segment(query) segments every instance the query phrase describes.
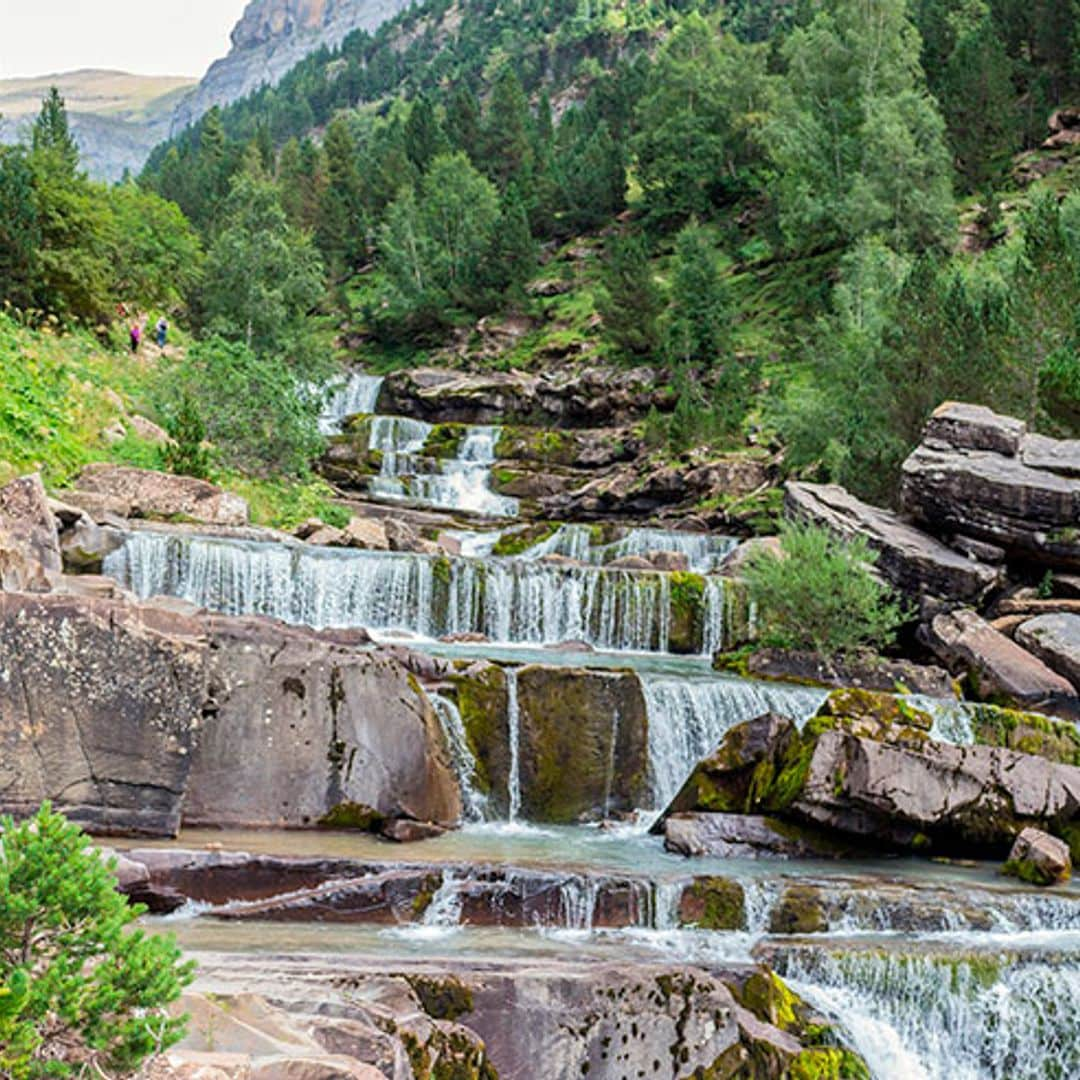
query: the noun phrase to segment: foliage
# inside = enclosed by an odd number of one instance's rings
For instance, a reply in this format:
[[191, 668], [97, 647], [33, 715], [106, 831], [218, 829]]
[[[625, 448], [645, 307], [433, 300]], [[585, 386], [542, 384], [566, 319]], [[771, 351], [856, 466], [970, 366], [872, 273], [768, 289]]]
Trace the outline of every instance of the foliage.
[[809, 650], [826, 659], [834, 659], [865, 648], [880, 649], [890, 644], [907, 615], [872, 571], [877, 557], [861, 536], [850, 542], [842, 541], [827, 529], [806, 524], [786, 523], [780, 530], [781, 553], [758, 551], [750, 559], [745, 573], [751, 599], [757, 606], [761, 642], [783, 648]]
[[85, 834], [45, 804], [32, 820], [17, 825], [11, 817], [0, 819], [0, 991], [0, 1072], [14, 1080], [79, 1075], [88, 1070], [133, 1070], [148, 1056], [174, 1045], [183, 1035], [184, 1019], [170, 1018], [165, 1011], [191, 979], [193, 966], [182, 962], [174, 941], [131, 928], [142, 909], [130, 906], [117, 891], [111, 868], [88, 844]]
[[161, 408], [171, 432], [186, 432], [185, 440], [178, 446], [174, 462], [199, 468], [203, 460], [190, 445], [201, 426], [223, 463], [259, 476], [276, 473], [302, 477], [323, 444], [316, 425], [322, 402], [318, 394], [307, 392], [305, 384], [284, 359], [271, 353], [257, 354], [242, 343], [211, 337], [192, 347], [185, 359], [174, 363], [163, 379]]
[[210, 470], [210, 456], [205, 444], [207, 437], [206, 427], [197, 403], [189, 391], [185, 390], [181, 394], [168, 423], [168, 431], [173, 441], [163, 450], [163, 462], [166, 468], [173, 473], [203, 479], [208, 477]]
[[675, 363], [686, 364], [721, 365], [730, 360], [732, 310], [726, 287], [717, 267], [716, 253], [707, 233], [693, 224], [683, 229], [676, 238], [671, 301], [665, 320], [665, 344], [668, 355]]
[[623, 353], [647, 356], [658, 350], [660, 342], [659, 318], [662, 310], [662, 297], [649, 261], [644, 239], [635, 233], [616, 237], [610, 242], [603, 270], [602, 291], [598, 306], [604, 321], [605, 334]]

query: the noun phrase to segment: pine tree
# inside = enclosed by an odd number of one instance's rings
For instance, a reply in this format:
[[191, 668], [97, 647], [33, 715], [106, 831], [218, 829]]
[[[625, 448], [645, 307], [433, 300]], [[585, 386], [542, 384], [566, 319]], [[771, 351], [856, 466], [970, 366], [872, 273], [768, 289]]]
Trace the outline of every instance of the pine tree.
[[65, 103], [57, 88], [53, 86], [44, 100], [41, 109], [32, 129], [32, 149], [35, 157], [42, 158], [46, 157], [62, 172], [74, 175], [78, 169], [79, 151], [70, 131]]
[[514, 180], [520, 181], [528, 171], [532, 163], [531, 121], [527, 97], [515, 70], [507, 64], [494, 84], [484, 123], [484, 141], [487, 172], [503, 190]]
[[732, 314], [726, 288], [717, 268], [716, 256], [707, 233], [695, 224], [681, 230], [676, 240], [671, 302], [665, 325], [666, 351], [673, 361], [685, 364], [718, 366], [729, 360]]
[[603, 268], [602, 291], [598, 301], [599, 310], [604, 322], [605, 334], [622, 352], [639, 355], [649, 355], [657, 350], [659, 343], [658, 321], [662, 308], [662, 299], [652, 271], [644, 241], [638, 234], [616, 237], [612, 242]]
[[481, 125], [481, 110], [475, 94], [466, 86], [460, 86], [455, 91], [447, 107], [446, 134], [452, 147], [467, 154], [474, 165], [479, 165], [483, 145]]
[[424, 172], [436, 156], [447, 151], [448, 147], [446, 139], [431, 102], [426, 96], [420, 95], [412, 104], [405, 126], [405, 148], [410, 160], [418, 172]]
[[23, 148], [0, 148], [0, 295], [19, 309], [32, 306], [37, 274], [37, 253], [42, 239], [35, 199], [33, 171]]
[[345, 118], [336, 118], [328, 128], [324, 142], [327, 182], [321, 197], [316, 234], [320, 248], [333, 274], [339, 277], [362, 265], [367, 250], [362, 190], [355, 141]]

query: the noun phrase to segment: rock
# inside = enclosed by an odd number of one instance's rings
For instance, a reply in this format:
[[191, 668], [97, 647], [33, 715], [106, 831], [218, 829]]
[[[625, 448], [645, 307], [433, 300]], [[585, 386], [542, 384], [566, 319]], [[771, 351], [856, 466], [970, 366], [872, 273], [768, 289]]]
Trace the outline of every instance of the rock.
[[651, 551], [646, 553], [645, 558], [652, 568], [666, 572], [688, 572], [690, 568], [689, 557], [683, 553], [664, 551]]
[[131, 506], [130, 515], [141, 517], [181, 517], [212, 525], [246, 525], [249, 515], [247, 503], [240, 497], [226, 492], [206, 481], [125, 466], [97, 464], [85, 467], [75, 483], [80, 491], [122, 500]]
[[639, 556], [628, 555], [615, 558], [606, 564], [609, 569], [618, 570], [645, 571], [653, 571], [655, 568], [649, 559]]
[[159, 446], [164, 446], [174, 442], [165, 430], [147, 418], [138, 414], [132, 414], [126, 417], [126, 423], [132, 434], [143, 440]]
[[191, 826], [311, 827], [342, 803], [369, 806], [383, 816], [454, 825], [461, 813], [460, 797], [440, 726], [426, 696], [400, 665], [377, 653], [359, 652], [340, 631], [322, 634], [261, 619], [210, 616], [207, 620], [212, 645], [208, 660], [214, 723], [207, 726], [194, 753], [184, 809], [184, 821]]
[[489, 638], [481, 632], [469, 631], [466, 631], [442, 636], [439, 640], [444, 643], [477, 644], [489, 643]]
[[1080, 614], [1061, 613], [1044, 615], [1024, 622], [1016, 631], [1016, 641], [1030, 652], [1041, 659], [1054, 671], [1068, 679], [1076, 690], [1080, 692]]
[[123, 521], [133, 515], [133, 507], [130, 499], [118, 496], [106, 495], [88, 491], [68, 490], [63, 492], [64, 503], [87, 513], [97, 524], [112, 524]]
[[388, 518], [383, 521], [384, 530], [389, 550], [394, 551], [413, 553], [418, 553], [422, 542], [411, 526], [401, 519]]
[[755, 677], [839, 687], [853, 687], [882, 692], [895, 692], [900, 686], [909, 692], [943, 698], [955, 698], [957, 694], [953, 679], [947, 671], [935, 666], [918, 664], [905, 660], [895, 660], [872, 656], [865, 659], [847, 658], [826, 663], [816, 653], [779, 649], [758, 649], [747, 659], [747, 670]]
[[971, 731], [977, 744], [1004, 747], [1064, 764], [1080, 765], [1080, 730], [1074, 722], [1053, 719], [1038, 713], [1030, 713], [990, 704], [972, 704], [967, 706]]
[[298, 539], [303, 540], [307, 540], [326, 525], [319, 517], [313, 517], [307, 519], [295, 528], [292, 535]]
[[46, 591], [62, 572], [62, 560], [57, 529], [40, 476], [32, 474], [15, 479], [0, 489], [0, 591], [14, 591], [30, 588], [36, 591]]
[[951, 547], [974, 560], [991, 565], [999, 565], [1005, 561], [1006, 553], [1004, 549], [993, 544], [957, 534], [949, 542]]
[[1011, 457], [1018, 454], [1027, 429], [1024, 422], [1013, 418], [1002, 416], [983, 406], [954, 402], [946, 402], [937, 408], [926, 423], [923, 434], [923, 442], [961, 450], [989, 451]]
[[1072, 862], [1069, 845], [1060, 839], [1034, 828], [1026, 828], [1017, 837], [1004, 868], [1004, 873], [1039, 886], [1048, 886], [1064, 883], [1070, 879], [1072, 871]]
[[114, 529], [98, 525], [85, 513], [74, 525], [64, 531], [60, 543], [65, 569], [72, 573], [100, 573], [105, 558], [125, 544], [123, 534]]
[[128, 431], [121, 419], [117, 418], [100, 431], [100, 439], [109, 446], [113, 446], [125, 440], [128, 436]]
[[666, 818], [663, 828], [665, 850], [687, 856], [704, 856], [724, 858], [790, 858], [837, 857], [856, 853], [851, 844], [846, 847], [825, 836], [761, 815], [729, 813], [675, 813]]
[[323, 525], [307, 536], [306, 542], [313, 546], [330, 546], [339, 547], [348, 546], [344, 531], [335, 527], [327, 525]]
[[425, 840], [437, 838], [445, 834], [447, 828], [427, 822], [421, 822], [404, 819], [398, 819], [386, 823], [380, 830], [380, 835], [386, 839], [398, 843], [413, 843]]
[[926, 595], [965, 600], [978, 600], [1000, 581], [1000, 570], [966, 558], [905, 522], [892, 512], [865, 504], [837, 485], [817, 485], [791, 482], [786, 487], [785, 512], [790, 516], [826, 527], [847, 540], [862, 535], [879, 554], [877, 569], [900, 591], [912, 596]]
[[0, 812], [27, 815], [47, 799], [74, 821], [97, 834], [176, 835], [196, 741], [204, 719], [205, 685], [202, 629], [196, 622], [178, 616], [152, 615], [143, 607], [107, 600], [61, 595], [0, 594], [0, 639], [5, 645], [0, 660]]
[[773, 934], [800, 935], [827, 932], [829, 925], [823, 899], [819, 891], [811, 885], [795, 885], [786, 888], [778, 902], [769, 914], [769, 932]]
[[922, 444], [906, 460], [902, 470], [901, 503], [904, 511], [935, 530], [960, 533], [1002, 548], [1011, 556], [1067, 568], [1080, 566], [1080, 441], [1063, 442], [1025, 434], [1022, 422], [969, 406], [950, 406], [939, 411], [927, 425]]
[[344, 539], [348, 546], [355, 548], [366, 550], [384, 551], [389, 550], [389, 543], [384, 525], [375, 519], [353, 516], [344, 530]]
[[1050, 669], [1039, 659], [994, 629], [973, 611], [961, 609], [950, 613], [936, 616], [924, 630], [929, 645], [945, 663], [970, 674], [980, 697], [987, 698], [995, 694], [1000, 695], [1022, 707], [1055, 713], [1073, 714], [1077, 711], [1078, 699], [1077, 691], [1069, 681]]
[[725, 557], [720, 566], [719, 571], [724, 577], [740, 577], [744, 572], [750, 559], [760, 552], [779, 558], [782, 554], [782, 546], [779, 537], [755, 537], [741, 543], [729, 554]]

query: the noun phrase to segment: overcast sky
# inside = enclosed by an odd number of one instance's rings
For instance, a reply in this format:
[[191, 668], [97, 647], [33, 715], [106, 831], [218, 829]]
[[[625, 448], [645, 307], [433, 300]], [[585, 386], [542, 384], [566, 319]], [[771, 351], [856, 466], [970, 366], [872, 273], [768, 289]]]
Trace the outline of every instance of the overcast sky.
[[144, 74], [201, 76], [212, 61], [226, 54], [229, 48], [229, 34], [244, 9], [247, 0], [0, 0], [0, 77], [34, 76], [60, 73], [83, 68], [105, 68]]

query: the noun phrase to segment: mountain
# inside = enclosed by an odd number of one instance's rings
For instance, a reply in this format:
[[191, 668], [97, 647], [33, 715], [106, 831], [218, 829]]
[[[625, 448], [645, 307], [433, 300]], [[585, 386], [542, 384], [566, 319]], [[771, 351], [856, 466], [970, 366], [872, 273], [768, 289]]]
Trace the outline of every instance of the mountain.
[[36, 77], [0, 80], [0, 143], [14, 143], [22, 127], [35, 116], [50, 86], [57, 86], [67, 103], [73, 131], [81, 152], [83, 165], [97, 179], [118, 180], [126, 169], [137, 172], [154, 146], [169, 134], [177, 102], [190, 92], [197, 80], [186, 77], [157, 77], [134, 75], [115, 71], [86, 69], [73, 72]]
[[243, 97], [265, 84], [274, 85], [303, 58], [320, 48], [337, 46], [354, 30], [372, 31], [410, 5], [413, 0], [251, 0], [231, 35], [232, 49], [226, 57], [213, 64], [194, 92], [178, 103], [172, 117], [171, 134], [180, 133], [216, 105], [226, 105]]

